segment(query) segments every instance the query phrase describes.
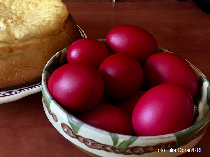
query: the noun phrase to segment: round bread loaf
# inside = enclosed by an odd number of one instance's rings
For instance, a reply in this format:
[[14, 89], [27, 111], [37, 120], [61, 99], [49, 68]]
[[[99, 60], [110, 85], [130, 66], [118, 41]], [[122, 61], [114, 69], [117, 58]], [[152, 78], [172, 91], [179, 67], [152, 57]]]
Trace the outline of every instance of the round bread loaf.
[[[30, 84], [35, 82], [40, 81], [42, 72], [44, 67], [46, 63], [55, 53], [64, 48], [68, 46], [73, 42], [81, 37], [80, 33], [76, 24], [72, 16], [68, 12], [65, 5], [59, 0], [36, 0], [33, 5], [44, 5], [48, 2], [51, 6], [47, 6], [47, 11], [52, 6], [56, 9], [60, 6], [59, 10], [54, 11], [54, 8], [50, 10], [49, 17], [43, 13], [44, 19], [38, 20], [38, 24], [36, 26], [37, 20], [36, 14], [32, 16], [29, 19], [20, 19], [22, 20], [21, 24], [18, 24], [18, 18], [14, 20], [14, 15], [13, 17], [0, 14], [0, 90], [18, 87]], [[13, 14], [18, 15], [18, 8], [16, 7], [15, 12], [12, 8], [12, 4], [7, 2], [12, 2], [12, 0], [4, 0], [4, 4], [0, 1], [0, 9], [2, 9], [2, 5], [6, 7], [6, 11]], [[29, 0], [14, 0], [18, 3], [14, 6], [18, 6], [19, 2], [23, 3], [32, 4]], [[18, 25], [16, 26], [10, 25], [11, 21]], [[21, 16], [29, 16], [28, 12]], [[37, 10], [44, 7], [36, 7]], [[40, 12], [43, 10], [38, 10], [36, 12]], [[23, 14], [21, 9], [20, 14]], [[30, 8], [32, 10], [34, 6]], [[43, 18], [40, 17], [41, 13], [40, 13], [39, 18]], [[34, 17], [34, 19], [30, 19]]]

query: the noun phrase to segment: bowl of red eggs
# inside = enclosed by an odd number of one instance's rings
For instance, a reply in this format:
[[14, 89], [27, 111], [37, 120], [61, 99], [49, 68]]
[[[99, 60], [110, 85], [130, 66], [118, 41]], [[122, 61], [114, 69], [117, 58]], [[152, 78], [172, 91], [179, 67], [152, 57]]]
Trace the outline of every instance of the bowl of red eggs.
[[68, 47], [56, 53], [47, 63], [43, 71], [42, 78], [42, 84], [43, 104], [44, 110], [49, 120], [56, 129], [68, 140], [85, 152], [92, 156], [99, 156], [114, 157], [125, 156], [134, 157], [138, 156], [147, 157], [159, 157], [178, 156], [186, 152], [201, 152], [201, 148], [196, 148], [196, 145], [203, 136], [208, 126], [210, 119], [210, 88], [209, 81], [201, 71], [185, 59], [169, 51], [159, 47], [154, 37], [147, 31], [139, 27], [126, 25], [114, 28], [107, 34], [106, 39], [99, 40], [87, 38], [77, 40]]

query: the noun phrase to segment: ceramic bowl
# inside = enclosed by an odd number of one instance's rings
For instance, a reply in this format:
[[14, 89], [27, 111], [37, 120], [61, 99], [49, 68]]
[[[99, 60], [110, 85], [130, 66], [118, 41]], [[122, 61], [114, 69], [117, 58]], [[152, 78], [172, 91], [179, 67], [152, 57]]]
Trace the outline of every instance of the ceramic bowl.
[[[190, 63], [189, 63], [194, 70], [198, 78], [199, 89], [197, 94], [194, 99], [195, 113], [194, 124], [188, 128], [179, 132], [158, 136], [150, 136], [146, 137], [136, 136], [130, 136], [113, 133], [102, 130], [91, 126], [81, 121], [72, 115], [62, 108], [59, 104], [51, 95], [47, 87], [47, 82], [49, 77], [54, 70], [66, 62], [66, 57], [67, 47], [54, 55], [48, 62], [45, 67], [43, 71], [42, 78], [42, 82], [43, 104], [44, 110], [49, 120], [56, 129], [67, 139], [82, 150], [92, 156], [118, 157], [121, 156], [138, 157], [136, 156], [149, 157], [169, 157], [178, 156], [186, 152], [201, 152], [201, 148], [196, 148], [196, 144], [200, 141], [206, 131], [208, 124], [210, 120], [210, 88], [209, 83], [207, 79], [202, 72]], [[171, 52], [160, 48], [159, 50], [171, 53]], [[105, 39], [100, 41], [105, 42]]]

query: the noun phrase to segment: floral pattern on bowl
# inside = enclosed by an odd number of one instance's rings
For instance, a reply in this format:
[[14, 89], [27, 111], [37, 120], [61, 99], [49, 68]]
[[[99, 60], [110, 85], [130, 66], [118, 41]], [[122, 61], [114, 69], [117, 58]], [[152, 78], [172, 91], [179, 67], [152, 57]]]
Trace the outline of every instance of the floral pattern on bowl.
[[[59, 52], [50, 59], [46, 65], [42, 75], [42, 80], [43, 106], [46, 114], [49, 120], [56, 129], [67, 139], [79, 147], [96, 155], [103, 156], [116, 157], [120, 156], [129, 155], [129, 157], [136, 157], [140, 155], [143, 157], [161, 157], [176, 156], [180, 155], [194, 147], [200, 140], [208, 127], [208, 124], [210, 120], [210, 87], [209, 82], [202, 72], [193, 65], [189, 63], [194, 70], [198, 78], [199, 82], [199, 90], [197, 94], [194, 99], [195, 113], [194, 120], [194, 124], [190, 127], [186, 129], [176, 133], [158, 136], [150, 136], [146, 137], [136, 136], [130, 136], [113, 133], [109, 132], [96, 128], [84, 123], [63, 109], [53, 98], [50, 94], [47, 88], [47, 81], [53, 71], [60, 66], [66, 63], [66, 55], [67, 47]], [[182, 152], [178, 152], [170, 153], [169, 149], [175, 149], [177, 148], [181, 148], [184, 150]], [[169, 51], [161, 48], [160, 48], [159, 47], [159, 51], [173, 53]], [[158, 153], [159, 150], [164, 150], [166, 153]], [[101, 39], [101, 41], [105, 43], [105, 40]]]

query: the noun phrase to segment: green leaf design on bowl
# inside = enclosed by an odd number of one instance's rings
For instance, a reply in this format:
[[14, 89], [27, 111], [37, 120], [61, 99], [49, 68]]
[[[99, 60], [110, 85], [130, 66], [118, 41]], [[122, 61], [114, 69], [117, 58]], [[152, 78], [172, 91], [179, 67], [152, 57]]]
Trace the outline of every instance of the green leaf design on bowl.
[[135, 136], [131, 136], [130, 139], [122, 141], [116, 148], [117, 149], [121, 151], [121, 152], [125, 152], [131, 144], [135, 141], [137, 141], [135, 140], [139, 137]]
[[210, 86], [208, 86], [207, 89], [207, 103], [210, 108]]
[[199, 110], [198, 112], [199, 106], [199, 105], [201, 102], [202, 97], [201, 96], [201, 89], [203, 85], [203, 83], [207, 81], [207, 79], [205, 77], [201, 76], [199, 76], [198, 81], [198, 91], [193, 100], [194, 105], [195, 107], [195, 111], [193, 121], [193, 125], [199, 115]]
[[158, 52], [165, 52], [163, 48], [158, 47]]
[[45, 101], [46, 106], [48, 111], [50, 111], [50, 106], [52, 99], [48, 97], [46, 93], [44, 91], [42, 87], [42, 91], [43, 97]]
[[210, 110], [209, 110], [207, 114], [209, 115], [209, 116], [204, 117], [200, 122], [193, 125], [189, 128], [185, 130], [178, 132], [174, 133], [174, 135], [175, 135], [177, 139], [177, 143], [176, 148], [180, 147], [188, 138], [189, 140], [189, 137], [199, 130], [202, 126], [204, 126], [207, 121], [209, 120], [210, 116]]
[[199, 76], [199, 82], [198, 86], [201, 87], [202, 86], [204, 82], [208, 81], [208, 79], [207, 78], [203, 76]]
[[53, 64], [49, 64], [51, 65], [45, 67], [43, 71], [43, 73], [47, 72], [51, 74], [51, 73], [57, 69], [60, 65], [61, 63], [60, 64], [60, 60], [62, 53], [62, 51], [59, 51], [58, 55], [53, 58], [52, 63]]
[[[204, 125], [209, 120], [210, 116], [210, 111], [207, 107], [206, 112], [205, 116], [206, 115], [209, 115], [203, 118], [197, 123], [193, 125], [187, 129], [186, 130], [175, 133], [173, 134], [176, 136], [177, 140], [177, 147], [181, 146], [184, 142], [188, 139]], [[195, 106], [199, 107], [200, 102], [201, 104], [202, 98], [201, 92], [203, 85], [205, 88], [204, 84], [206, 82], [208, 82], [208, 80], [207, 78], [203, 76], [199, 76], [198, 85], [198, 91], [199, 91], [194, 98], [194, 102]], [[209, 84], [206, 88], [207, 88], [207, 102], [205, 104], [209, 106], [210, 106], [210, 88]], [[194, 118], [196, 118], [195, 116]]]
[[109, 132], [110, 135], [113, 142], [113, 146], [116, 150], [117, 143], [118, 145], [119, 138], [117, 134]]
[[99, 39], [99, 41], [105, 44], [106, 46], [107, 44], [106, 43], [106, 39]]
[[209, 106], [210, 108], [210, 86], [208, 86], [207, 89], [207, 103]]
[[[198, 86], [198, 90], [201, 90], [202, 87], [205, 82], [208, 82], [208, 79], [207, 78], [203, 76], [199, 76]], [[210, 87], [208, 83], [207, 90], [207, 101], [206, 102], [209, 107], [210, 107]], [[195, 100], [197, 100], [197, 104], [199, 104], [201, 101], [201, 92], [198, 92], [194, 99]]]
[[81, 122], [74, 119], [72, 118], [74, 117], [72, 117], [68, 115], [67, 114], [67, 118], [70, 125], [74, 134], [77, 135], [81, 127], [84, 123]]
[[207, 78], [203, 76], [199, 76], [198, 88], [201, 88], [203, 85], [207, 80]]
[[120, 152], [124, 153], [133, 142], [137, 140], [138, 137], [136, 136], [132, 136], [127, 140], [125, 140], [118, 144], [119, 140], [119, 138], [117, 134], [113, 133], [109, 133], [113, 142], [113, 148], [117, 149], [115, 150], [120, 150]]

